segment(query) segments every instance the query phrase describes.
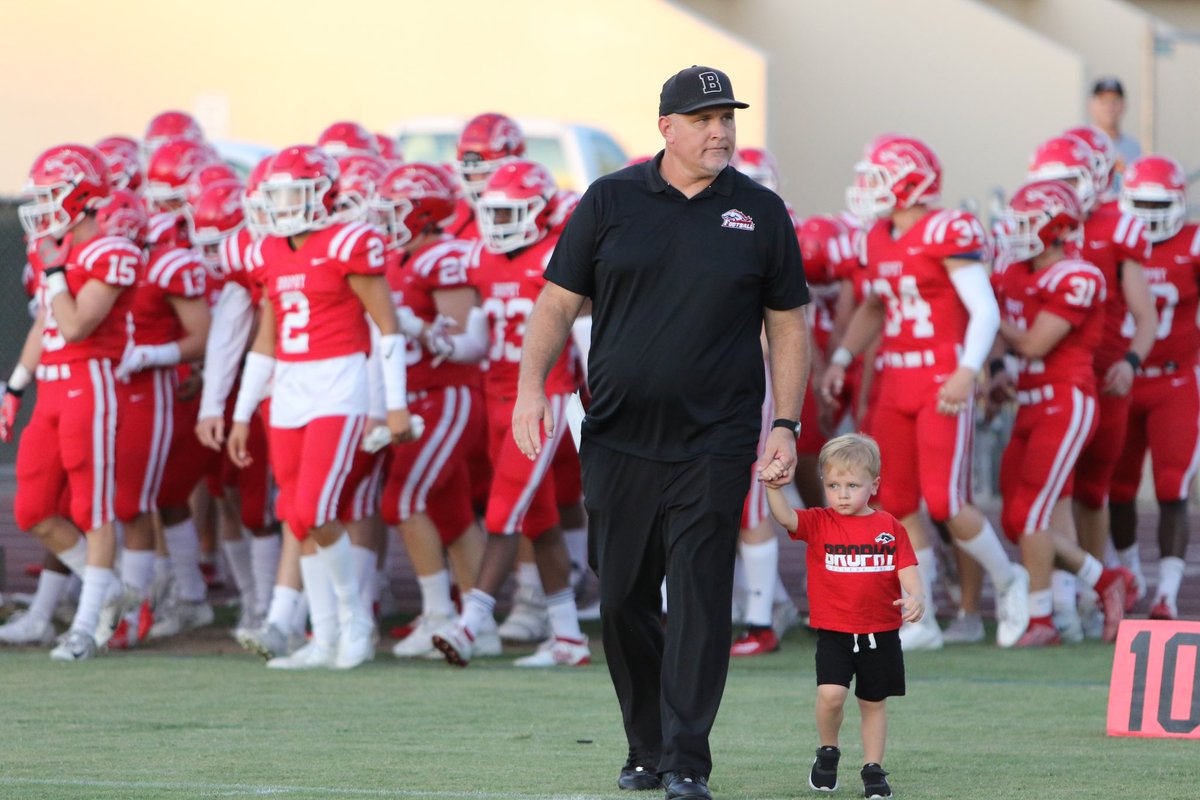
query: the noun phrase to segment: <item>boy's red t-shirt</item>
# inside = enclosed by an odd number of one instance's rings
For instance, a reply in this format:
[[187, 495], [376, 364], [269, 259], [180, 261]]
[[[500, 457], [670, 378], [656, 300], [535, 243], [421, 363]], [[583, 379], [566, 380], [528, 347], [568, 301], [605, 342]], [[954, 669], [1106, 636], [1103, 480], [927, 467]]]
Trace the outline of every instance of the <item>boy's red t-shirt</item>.
[[902, 596], [898, 570], [918, 563], [905, 528], [894, 516], [882, 510], [863, 516], [843, 515], [826, 508], [813, 509], [797, 509], [798, 525], [791, 538], [807, 542], [807, 580], [811, 625], [815, 628], [848, 633], [873, 633], [898, 629], [902, 623], [900, 607], [892, 604]]

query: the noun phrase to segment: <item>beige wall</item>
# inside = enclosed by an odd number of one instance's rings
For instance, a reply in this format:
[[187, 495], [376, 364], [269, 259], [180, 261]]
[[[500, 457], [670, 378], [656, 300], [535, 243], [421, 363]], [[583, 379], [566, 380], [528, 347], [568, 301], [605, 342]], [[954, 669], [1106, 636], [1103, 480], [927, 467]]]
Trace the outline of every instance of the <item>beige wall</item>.
[[1195, 0], [1131, 0], [1132, 4], [1144, 11], [1172, 25], [1182, 28], [1200, 32], [1200, 3]]
[[[766, 144], [779, 156], [786, 177], [783, 192], [802, 214], [837, 211], [865, 141], [886, 130], [909, 133], [927, 140], [941, 156], [945, 168], [944, 202], [955, 205], [968, 197], [985, 207], [992, 187], [1014, 188], [1023, 176], [1027, 158], [1038, 140], [1077, 121], [1082, 110], [1083, 61], [1075, 54], [987, 5], [969, 0], [907, 0], [856, 0], [852, 3], [798, 2], [791, 0], [686, 0], [687, 4], [763, 48], [769, 60], [768, 93], [771, 103]], [[742, 144], [761, 143], [742, 131]]]
[[200, 5], [179, 0], [113, 0], [101, 3], [43, 0], [35, 3], [5, 3], [0, 42], [5, 78], [0, 84], [5, 146], [0, 149], [0, 195], [18, 192], [32, 158], [45, 147], [64, 141], [92, 142], [113, 132], [140, 135], [150, 117], [163, 109], [205, 110], [205, 119], [228, 122], [213, 134], [278, 146], [313, 140], [328, 123], [346, 117], [380, 130], [405, 117], [438, 114], [470, 115], [486, 110], [583, 122], [608, 128], [631, 153], [655, 152], [661, 145], [656, 126], [658, 92], [666, 77], [693, 63], [711, 62], [727, 71], [751, 107], [739, 120], [748, 137], [762, 139], [765, 125], [765, 65], [760, 53], [686, 10], [662, 0], [523, 0], [501, 6], [481, 0], [426, 2], [387, 0], [288, 0], [207, 0]]

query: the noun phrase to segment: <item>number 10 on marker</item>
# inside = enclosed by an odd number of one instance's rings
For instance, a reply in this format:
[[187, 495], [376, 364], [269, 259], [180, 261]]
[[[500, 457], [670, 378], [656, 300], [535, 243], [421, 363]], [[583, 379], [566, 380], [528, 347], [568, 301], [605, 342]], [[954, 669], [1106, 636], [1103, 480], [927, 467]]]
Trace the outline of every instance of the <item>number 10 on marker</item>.
[[1200, 622], [1127, 621], [1121, 624], [1116, 642], [1107, 716], [1108, 735], [1152, 737], [1200, 738]]

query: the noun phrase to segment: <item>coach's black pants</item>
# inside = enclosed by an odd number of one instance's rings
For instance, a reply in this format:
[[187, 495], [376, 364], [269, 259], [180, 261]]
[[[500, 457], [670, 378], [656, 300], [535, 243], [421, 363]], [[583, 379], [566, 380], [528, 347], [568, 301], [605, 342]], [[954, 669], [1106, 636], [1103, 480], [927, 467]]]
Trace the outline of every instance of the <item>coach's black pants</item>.
[[[589, 521], [589, 555], [599, 578], [603, 640], [609, 671], [620, 703], [628, 742], [643, 764], [658, 764], [659, 772], [684, 771], [707, 777], [712, 766], [708, 738], [722, 698], [729, 663], [733, 569], [742, 509], [749, 486], [752, 458], [704, 457], [681, 463], [658, 462], [628, 455], [585, 441], [581, 453], [584, 495]], [[660, 586], [665, 574], [667, 582], [667, 624], [662, 626]]]

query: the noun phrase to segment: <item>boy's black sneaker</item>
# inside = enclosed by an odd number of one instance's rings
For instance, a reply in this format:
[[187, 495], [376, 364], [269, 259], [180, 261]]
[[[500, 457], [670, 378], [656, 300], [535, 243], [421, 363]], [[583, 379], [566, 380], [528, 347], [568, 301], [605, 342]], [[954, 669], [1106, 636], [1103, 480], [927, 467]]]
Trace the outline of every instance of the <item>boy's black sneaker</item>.
[[892, 798], [892, 792], [886, 778], [888, 774], [878, 763], [869, 763], [862, 766], [861, 775], [864, 786], [864, 797], [869, 799], [874, 798]]
[[816, 757], [811, 768], [808, 780], [810, 788], [818, 791], [831, 792], [838, 788], [838, 778], [837, 773], [840, 756], [840, 749], [835, 746], [821, 746], [816, 751]]
[[618, 789], [630, 791], [652, 790], [662, 788], [662, 783], [657, 773], [656, 765], [646, 764], [644, 759], [638, 756], [631, 748], [628, 758], [620, 773], [618, 780]]

